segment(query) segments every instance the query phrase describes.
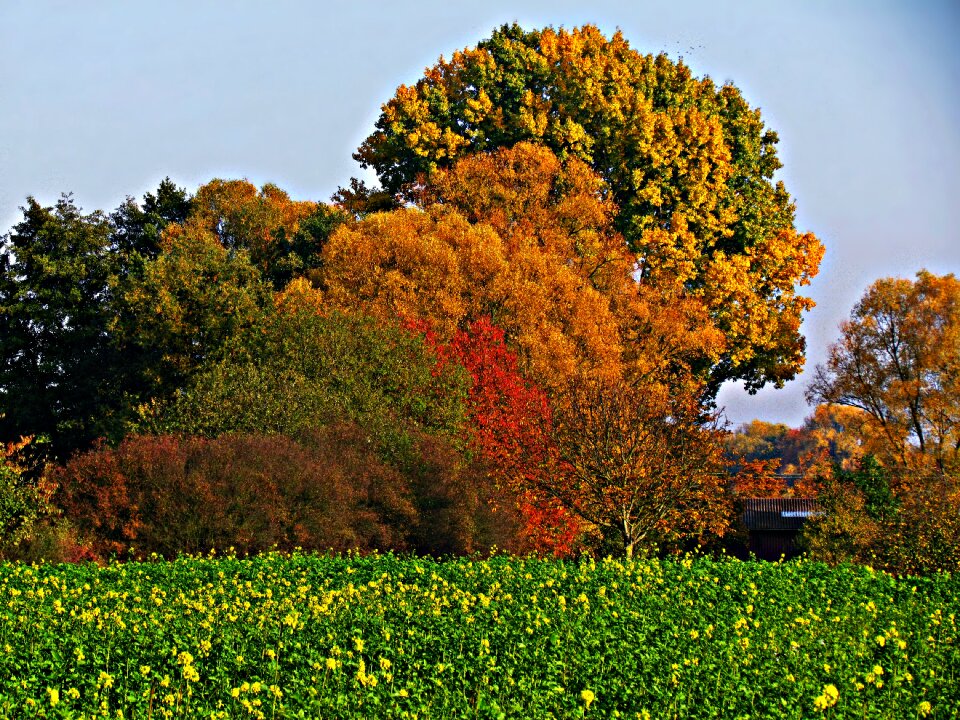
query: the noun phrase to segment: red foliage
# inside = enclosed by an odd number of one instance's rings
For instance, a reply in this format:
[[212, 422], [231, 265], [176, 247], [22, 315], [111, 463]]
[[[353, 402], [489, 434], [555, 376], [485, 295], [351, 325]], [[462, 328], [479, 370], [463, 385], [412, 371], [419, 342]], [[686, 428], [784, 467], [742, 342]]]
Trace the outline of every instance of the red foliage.
[[569, 555], [580, 532], [580, 523], [555, 502], [534, 492], [540, 474], [548, 471], [550, 454], [549, 448], [550, 407], [545, 392], [524, 379], [518, 370], [516, 355], [507, 347], [503, 331], [486, 318], [481, 318], [455, 334], [450, 343], [442, 345], [423, 321], [407, 323], [410, 328], [423, 333], [427, 343], [434, 347], [440, 363], [455, 362], [469, 371], [473, 381], [469, 394], [469, 411], [475, 449], [489, 467], [498, 488], [515, 494], [514, 501], [524, 520], [523, 537], [528, 550], [560, 556]]

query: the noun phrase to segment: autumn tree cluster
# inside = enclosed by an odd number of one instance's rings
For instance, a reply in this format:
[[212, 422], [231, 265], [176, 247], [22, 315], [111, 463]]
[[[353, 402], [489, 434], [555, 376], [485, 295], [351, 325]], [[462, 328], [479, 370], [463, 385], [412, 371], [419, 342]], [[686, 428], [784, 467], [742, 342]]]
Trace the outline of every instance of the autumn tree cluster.
[[751, 390], [791, 379], [803, 364], [802, 313], [813, 305], [800, 291], [817, 272], [823, 249], [816, 237], [795, 229], [793, 203], [775, 174], [777, 138], [734, 86], [694, 77], [683, 63], [635, 52], [619, 33], [608, 39], [595, 28], [531, 31], [504, 25], [488, 39], [429, 68], [413, 87], [400, 86], [355, 157], [379, 174], [381, 188], [353, 180], [329, 204], [294, 200], [277, 186], [216, 179], [191, 194], [169, 182], [112, 212], [85, 214], [67, 195], [51, 208], [29, 198], [21, 221], [3, 239], [0, 263], [0, 441], [44, 438], [53, 498], [76, 541], [98, 554], [236, 547], [395, 548], [434, 553], [478, 551], [490, 546], [561, 554], [596, 547], [631, 552], [693, 544], [723, 535], [731, 520], [730, 489], [712, 403], [722, 382], [742, 379]]
[[798, 430], [757, 421], [742, 427], [727, 440], [728, 452], [741, 456], [754, 471], [748, 493], [817, 495], [824, 507], [824, 515], [807, 528], [807, 549], [815, 556], [831, 561], [859, 561], [905, 573], [960, 567], [960, 327], [960, 282], [952, 275], [938, 276], [922, 270], [915, 279], [883, 278], [871, 285], [841, 327], [841, 339], [830, 348], [827, 361], [816, 368], [807, 392], [809, 401], [816, 404], [814, 413]]

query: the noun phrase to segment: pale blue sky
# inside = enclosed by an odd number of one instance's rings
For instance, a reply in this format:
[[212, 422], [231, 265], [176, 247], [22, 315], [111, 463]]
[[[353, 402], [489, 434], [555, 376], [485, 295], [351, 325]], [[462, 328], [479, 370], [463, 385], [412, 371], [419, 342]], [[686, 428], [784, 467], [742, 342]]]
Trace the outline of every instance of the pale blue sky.
[[[697, 74], [735, 82], [781, 138], [782, 178], [798, 204], [798, 228], [815, 232], [828, 247], [825, 262], [809, 293], [819, 302], [802, 327], [808, 341], [808, 367], [823, 359], [841, 321], [871, 281], [885, 275], [911, 276], [920, 268], [960, 274], [960, 61], [960, 2], [945, 1], [821, 0], [716, 2], [594, 1], [377, 2], [237, 1], [105, 1], [0, 0], [0, 233], [20, 219], [17, 208], [28, 194], [51, 204], [62, 191], [72, 191], [85, 209], [114, 209], [127, 194], [140, 196], [167, 175], [191, 189], [214, 177], [246, 177], [256, 183], [274, 182], [298, 198], [323, 200], [360, 170], [350, 157], [399, 83], [413, 83], [441, 55], [477, 43], [502, 23], [516, 21], [527, 28], [595, 23], [608, 33], [619, 27], [637, 50], [682, 56]], [[738, 423], [754, 417], [797, 424], [807, 415], [803, 375], [784, 389], [749, 397], [733, 386], [720, 394], [730, 419]]]

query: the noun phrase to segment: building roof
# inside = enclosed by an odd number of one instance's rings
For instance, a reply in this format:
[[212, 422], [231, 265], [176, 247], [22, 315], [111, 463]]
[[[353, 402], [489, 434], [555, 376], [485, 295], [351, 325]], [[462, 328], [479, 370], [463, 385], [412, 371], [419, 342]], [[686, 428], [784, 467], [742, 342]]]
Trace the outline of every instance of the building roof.
[[754, 498], [743, 500], [743, 521], [748, 531], [767, 530], [774, 530], [795, 531], [800, 529], [805, 521], [810, 517], [821, 514], [822, 510], [816, 500], [804, 498], [793, 498], [759, 499]]

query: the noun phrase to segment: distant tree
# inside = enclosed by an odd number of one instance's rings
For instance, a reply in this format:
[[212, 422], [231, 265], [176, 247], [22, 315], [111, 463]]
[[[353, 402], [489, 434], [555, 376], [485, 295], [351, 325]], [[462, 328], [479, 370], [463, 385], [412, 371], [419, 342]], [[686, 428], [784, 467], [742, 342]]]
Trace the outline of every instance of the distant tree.
[[841, 339], [831, 347], [827, 362], [817, 367], [808, 394], [809, 401], [847, 406], [863, 411], [868, 433], [880, 442], [879, 458], [887, 467], [920, 468], [939, 473], [960, 472], [960, 282], [951, 274], [940, 277], [922, 270], [914, 280], [888, 278], [875, 281], [854, 308], [851, 319], [841, 325]]
[[526, 31], [514, 25], [497, 28], [489, 39], [435, 63], [414, 86], [401, 86], [384, 106], [375, 130], [361, 145], [354, 158], [377, 172], [385, 192], [414, 199], [438, 170], [451, 168], [464, 154], [483, 156], [525, 141], [546, 145], [561, 159], [579, 158], [600, 175], [617, 210], [616, 224], [636, 262], [639, 276], [660, 286], [677, 285], [703, 301], [713, 324], [727, 340], [722, 356], [699, 370], [711, 397], [725, 380], [741, 379], [754, 391], [769, 382], [780, 386], [800, 370], [805, 344], [798, 331], [802, 314], [813, 302], [795, 291], [816, 274], [823, 249], [816, 237], [795, 231], [793, 206], [786, 188], [773, 177], [781, 164], [776, 154], [777, 134], [764, 127], [759, 111], [750, 107], [736, 87], [693, 77], [688, 67], [665, 56], [640, 55], [618, 32], [608, 39], [594, 26]]
[[765, 460], [775, 460], [780, 461], [782, 457], [782, 445], [790, 430], [787, 425], [780, 423], [771, 423], [755, 419], [738, 427], [728, 437], [726, 443], [727, 451], [733, 460], [741, 457], [744, 461]]
[[833, 404], [821, 404], [816, 407], [813, 414], [807, 418], [799, 431], [801, 439], [798, 444], [801, 454], [808, 453], [825, 452], [832, 462], [836, 463], [844, 470], [855, 470], [866, 455], [876, 456], [883, 453], [883, 438], [877, 435], [878, 430], [869, 413], [852, 406]]

